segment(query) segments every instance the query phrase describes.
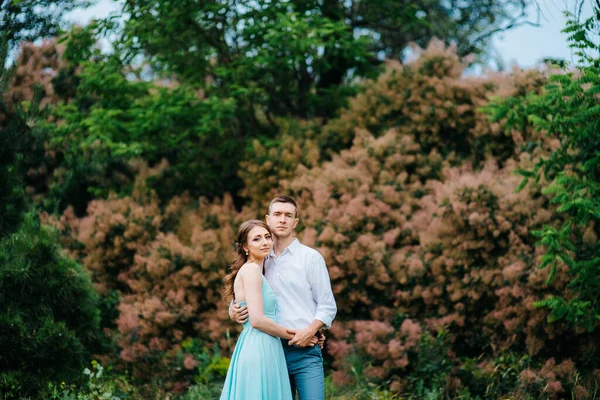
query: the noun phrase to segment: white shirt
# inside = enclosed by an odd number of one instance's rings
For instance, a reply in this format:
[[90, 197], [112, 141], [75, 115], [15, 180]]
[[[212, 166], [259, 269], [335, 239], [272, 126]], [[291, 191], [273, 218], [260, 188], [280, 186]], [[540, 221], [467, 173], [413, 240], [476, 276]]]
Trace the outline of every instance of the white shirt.
[[265, 276], [276, 295], [279, 307], [277, 313], [278, 323], [285, 327], [293, 329], [301, 329], [307, 327], [315, 319], [322, 321], [326, 328], [330, 328], [337, 311], [335, 300], [332, 291], [328, 271], [323, 257], [315, 250], [302, 244], [296, 239], [284, 251], [276, 258], [273, 249], [265, 261]]

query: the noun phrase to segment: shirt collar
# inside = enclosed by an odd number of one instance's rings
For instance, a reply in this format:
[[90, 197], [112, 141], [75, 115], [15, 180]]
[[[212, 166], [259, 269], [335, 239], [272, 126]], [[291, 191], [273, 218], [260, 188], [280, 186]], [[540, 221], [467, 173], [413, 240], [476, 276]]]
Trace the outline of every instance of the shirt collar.
[[300, 245], [300, 243], [298, 239], [296, 237], [293, 242], [286, 248], [293, 254], [297, 251]]
[[[300, 243], [298, 239], [296, 237], [284, 251], [281, 255], [282, 255], [287, 251], [289, 250], [290, 253], [293, 254], [299, 249]], [[274, 246], [273, 247], [270, 252], [269, 257], [275, 257]]]

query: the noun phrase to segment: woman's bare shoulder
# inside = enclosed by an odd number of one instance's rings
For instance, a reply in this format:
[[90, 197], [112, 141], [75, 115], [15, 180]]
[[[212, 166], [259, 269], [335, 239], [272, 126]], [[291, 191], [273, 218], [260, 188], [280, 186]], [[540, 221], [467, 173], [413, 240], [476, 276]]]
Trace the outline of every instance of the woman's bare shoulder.
[[249, 275], [250, 276], [258, 274], [262, 274], [262, 267], [259, 265], [253, 262], [248, 262], [246, 263], [240, 267], [239, 273], [243, 276]]

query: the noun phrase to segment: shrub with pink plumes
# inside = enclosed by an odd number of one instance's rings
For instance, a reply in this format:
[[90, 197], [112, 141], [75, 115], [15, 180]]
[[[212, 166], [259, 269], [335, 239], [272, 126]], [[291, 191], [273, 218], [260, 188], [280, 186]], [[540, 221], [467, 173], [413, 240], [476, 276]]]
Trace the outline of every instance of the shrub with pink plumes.
[[[332, 161], [309, 170], [299, 169], [287, 188], [299, 200], [303, 242], [317, 247], [324, 256], [329, 267], [339, 311], [329, 346], [337, 369], [336, 380], [341, 382], [353, 379], [346, 361], [349, 354], [359, 355], [362, 362], [371, 366], [364, 371], [367, 378], [377, 382], [395, 381], [398, 387], [406, 387], [408, 383], [399, 377], [411, 374], [419, 335], [403, 335], [405, 321], [418, 321], [419, 334], [434, 336], [441, 331], [445, 332], [451, 353], [461, 357], [497, 357], [505, 350], [525, 352], [540, 359], [554, 352], [547, 349], [563, 346], [579, 354], [594, 341], [560, 325], [546, 323], [547, 311], [533, 305], [554, 291], [568, 292], [565, 279], [556, 279], [551, 286], [546, 285], [547, 271], [535, 269], [539, 251], [534, 248], [535, 239], [530, 231], [555, 222], [548, 199], [540, 193], [541, 182], [515, 194], [520, 179], [513, 171], [532, 163], [530, 157], [524, 155], [519, 162], [509, 159], [501, 169], [490, 159], [482, 170], [473, 171], [470, 162], [459, 167], [444, 159], [435, 147], [427, 155], [413, 137], [394, 129], [377, 138], [362, 130], [358, 130], [352, 148], [333, 156]], [[570, 344], [560, 344], [565, 335], [573, 335]]]
[[467, 65], [458, 57], [454, 47], [447, 47], [440, 41], [433, 40], [426, 49], [415, 48], [415, 55], [412, 60], [403, 65], [395, 61], [389, 61], [384, 72], [374, 81], [365, 81], [362, 92], [350, 101], [349, 107], [343, 111], [338, 119], [332, 121], [324, 130], [324, 138], [331, 138], [337, 142], [335, 146], [345, 147], [350, 145], [357, 129], [367, 129], [376, 137], [393, 127], [414, 135], [417, 141], [427, 152], [438, 145], [442, 141], [446, 143], [445, 154], [454, 151], [461, 153], [467, 152], [470, 140], [468, 133], [474, 125], [478, 106], [477, 100], [484, 100], [489, 93], [489, 89], [484, 78], [462, 78]]
[[[335, 292], [346, 300], [339, 304], [340, 311], [354, 314], [357, 319], [368, 317], [372, 308], [371, 294], [384, 299], [393, 298], [397, 281], [387, 266], [391, 263], [388, 248], [403, 244], [409, 244], [417, 238], [403, 229], [418, 203], [418, 196], [424, 194], [425, 185], [420, 178], [440, 176], [443, 160], [435, 150], [425, 155], [411, 136], [403, 136], [392, 130], [377, 139], [364, 130], [358, 133], [353, 147], [322, 166], [299, 173], [287, 189], [292, 191], [302, 205], [300, 211], [304, 242], [309, 245], [316, 245], [328, 262]], [[366, 283], [370, 293], [354, 290], [355, 285]]]
[[236, 211], [230, 197], [210, 203], [204, 199], [195, 201], [185, 194], [174, 198], [167, 204], [160, 207], [156, 194], [143, 184], [145, 175], [138, 179], [133, 195], [124, 198], [110, 197], [106, 200], [95, 200], [89, 205], [86, 217], [77, 218], [68, 209], [57, 223], [64, 234], [64, 242], [72, 256], [79, 259], [92, 272], [94, 283], [102, 294], [116, 289], [120, 294], [116, 330], [112, 333], [120, 349], [120, 360], [132, 370], [137, 378], [143, 381], [159, 378], [165, 382], [165, 389], [174, 389], [192, 381], [195, 373], [193, 354], [188, 354], [182, 343], [197, 339], [210, 350], [216, 344], [226, 352], [231, 352], [234, 342], [228, 336], [241, 328], [228, 320], [227, 307], [221, 297], [222, 281], [232, 256], [235, 231], [243, 215]]
[[293, 177], [297, 168], [301, 165], [305, 168], [311, 168], [317, 166], [321, 158], [320, 151], [316, 138], [320, 128], [318, 121], [310, 121], [286, 119], [276, 119], [280, 137], [272, 143], [265, 144], [256, 139], [252, 142], [252, 147], [245, 159], [240, 164], [239, 175], [246, 185], [240, 194], [252, 201], [247, 205], [263, 213], [266, 202], [277, 195], [277, 190], [279, 186]]
[[577, 370], [575, 364], [572, 359], [568, 358], [559, 363], [553, 358], [549, 358], [544, 365], [536, 369], [527, 369], [522, 371], [519, 376], [519, 383], [522, 392], [534, 395], [541, 393], [548, 399], [561, 399], [570, 394], [569, 397], [578, 400], [583, 400], [596, 397], [586, 388], [594, 385], [587, 379], [583, 379]]
[[63, 242], [72, 256], [78, 259], [88, 268], [92, 275], [94, 283], [101, 294], [117, 289], [121, 291], [128, 290], [124, 277], [134, 261], [136, 255], [145, 253], [151, 244], [157, 237], [164, 217], [159, 207], [157, 195], [147, 190], [135, 190], [132, 195], [124, 198], [119, 198], [115, 195], [111, 195], [107, 200], [94, 200], [89, 204], [86, 217], [77, 218], [73, 212], [72, 208], [68, 208], [63, 214], [59, 221], [59, 228], [65, 233]]
[[[299, 202], [303, 243], [317, 247], [328, 264], [339, 312], [327, 347], [333, 360], [335, 382], [349, 382], [355, 377], [347, 358], [358, 357], [368, 380], [377, 383], [385, 382], [400, 392], [411, 383], [403, 377], [414, 375], [419, 339], [402, 333], [403, 322], [412, 321], [421, 338], [435, 338], [442, 331], [454, 373], [461, 368], [461, 359], [472, 357], [492, 361], [507, 351], [530, 355], [533, 364], [545, 362], [549, 357], [573, 357], [576, 363], [589, 365], [584, 354], [598, 342], [592, 337], [547, 320], [548, 312], [533, 305], [553, 293], [571, 293], [562, 277], [547, 285], [547, 271], [535, 269], [542, 250], [536, 249], [532, 231], [558, 222], [547, 197], [541, 194], [542, 181], [516, 194], [521, 179], [514, 171], [531, 168], [539, 156], [548, 154], [559, 144], [524, 125], [521, 130], [505, 131], [502, 121], [491, 123], [485, 107], [491, 97], [506, 97], [541, 91], [548, 71], [514, 69], [509, 73], [495, 73], [482, 77], [464, 77], [465, 66], [452, 49], [434, 42], [426, 49], [417, 51], [416, 59], [404, 65], [391, 62], [377, 80], [364, 82], [363, 89], [338, 116], [319, 131], [282, 142], [282, 148], [256, 151], [271, 162], [268, 166], [287, 164], [279, 180], [274, 178], [278, 167], [269, 170], [259, 156], [247, 161], [243, 176], [248, 188], [268, 175], [278, 185], [273, 191], [245, 192], [253, 203], [266, 203], [265, 193], [291, 193]], [[319, 144], [319, 162], [293, 157], [305, 143]], [[456, 389], [460, 384], [457, 376], [448, 378], [447, 385]]]
[[[411, 362], [415, 356], [420, 334], [435, 336], [437, 332], [445, 332], [451, 353], [461, 357], [497, 358], [505, 351], [526, 352], [537, 360], [556, 354], [576, 354], [581, 360], [596, 341], [593, 337], [573, 331], [560, 324], [549, 324], [547, 310], [534, 307], [534, 303], [555, 292], [569, 293], [564, 276], [560, 273], [550, 286], [546, 284], [548, 271], [536, 269], [538, 254], [531, 231], [556, 222], [547, 198], [540, 193], [541, 182], [520, 192], [514, 192], [522, 179], [513, 172], [532, 162], [527, 155], [518, 163], [509, 159], [501, 170], [491, 159], [480, 171], [473, 171], [471, 166], [451, 167], [434, 150], [426, 157], [412, 138], [392, 129], [376, 139], [363, 130], [359, 132], [352, 147], [321, 166], [305, 172], [290, 182], [289, 190], [300, 199], [304, 243], [316, 246], [327, 261], [339, 309], [329, 345], [338, 382], [352, 380], [347, 357], [353, 353], [370, 366], [364, 374], [375, 382], [397, 382], [397, 387], [406, 387], [408, 383], [401, 378], [414, 372]], [[405, 334], [407, 320], [414, 327], [413, 334]]]

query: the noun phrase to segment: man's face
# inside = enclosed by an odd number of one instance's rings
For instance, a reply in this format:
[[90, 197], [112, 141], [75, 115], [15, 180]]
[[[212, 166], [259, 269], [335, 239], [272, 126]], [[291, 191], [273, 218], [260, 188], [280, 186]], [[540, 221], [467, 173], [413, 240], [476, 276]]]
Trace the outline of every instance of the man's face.
[[269, 214], [266, 217], [267, 223], [275, 236], [279, 238], [284, 238], [291, 235], [299, 220], [296, 217], [296, 209], [292, 203], [282, 203], [276, 202], [271, 205]]

